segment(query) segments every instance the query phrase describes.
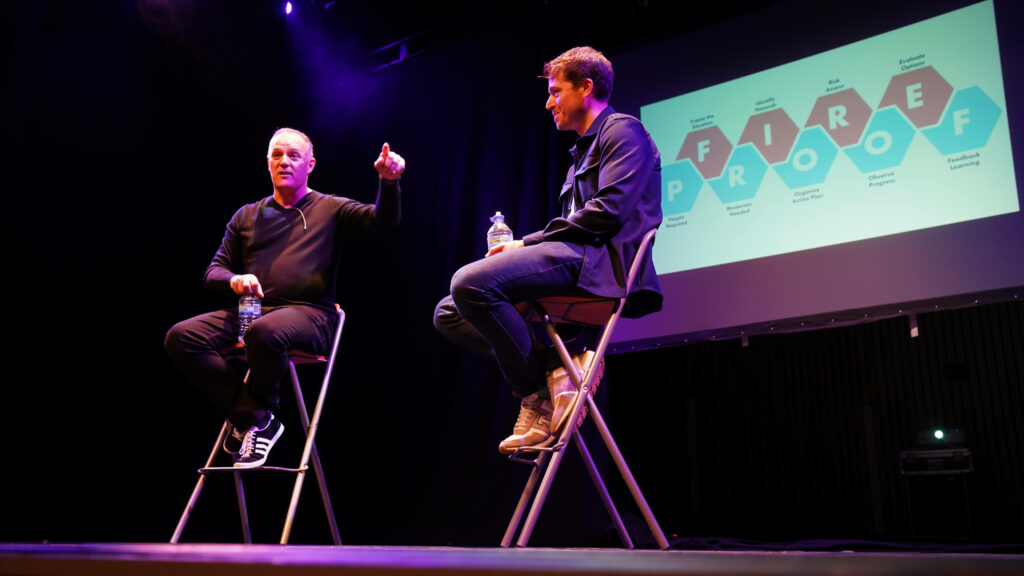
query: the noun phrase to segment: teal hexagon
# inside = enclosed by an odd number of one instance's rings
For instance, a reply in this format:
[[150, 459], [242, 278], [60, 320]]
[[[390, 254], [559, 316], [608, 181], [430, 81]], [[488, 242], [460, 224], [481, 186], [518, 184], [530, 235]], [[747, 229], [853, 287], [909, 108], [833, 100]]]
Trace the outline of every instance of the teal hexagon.
[[787, 162], [772, 167], [790, 190], [818, 184], [824, 181], [838, 153], [838, 148], [821, 126], [813, 126], [802, 131]]
[[897, 107], [889, 107], [876, 112], [869, 123], [862, 140], [857, 146], [844, 149], [845, 153], [862, 173], [867, 173], [894, 167], [901, 164], [915, 134], [915, 128], [903, 115]]
[[757, 150], [753, 142], [736, 147], [733, 151], [721, 177], [709, 180], [709, 185], [722, 203], [731, 203], [753, 198], [761, 184], [767, 171], [767, 164]]
[[685, 160], [662, 167], [662, 207], [664, 216], [684, 213], [692, 210], [699, 192], [704, 183], [703, 179], [690, 160]]
[[1002, 112], [1001, 108], [983, 91], [976, 86], [956, 92], [940, 124], [932, 128], [922, 130], [922, 133], [942, 155], [950, 155], [985, 146]]

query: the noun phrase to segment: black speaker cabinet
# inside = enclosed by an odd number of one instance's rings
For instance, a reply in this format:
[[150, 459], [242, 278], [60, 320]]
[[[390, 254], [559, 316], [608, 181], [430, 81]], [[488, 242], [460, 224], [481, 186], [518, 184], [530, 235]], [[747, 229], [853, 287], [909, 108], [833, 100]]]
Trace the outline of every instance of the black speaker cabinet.
[[909, 451], [900, 453], [901, 470], [905, 484], [911, 524], [912, 536], [917, 539], [969, 539], [973, 537], [973, 531], [968, 484], [968, 476], [974, 470], [970, 450], [965, 448]]

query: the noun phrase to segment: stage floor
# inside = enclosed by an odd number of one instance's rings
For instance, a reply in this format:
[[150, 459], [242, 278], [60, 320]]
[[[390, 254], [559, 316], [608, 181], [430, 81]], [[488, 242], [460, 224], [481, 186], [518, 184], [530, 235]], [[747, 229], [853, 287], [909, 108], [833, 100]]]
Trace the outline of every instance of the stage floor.
[[1024, 556], [1016, 554], [968, 553], [820, 551], [726, 551], [520, 548], [514, 549], [497, 548], [332, 546], [215, 544], [84, 544], [0, 544], [0, 574], [24, 576], [91, 575], [116, 576], [256, 576], [285, 574], [293, 576], [329, 574], [390, 576], [405, 575], [645, 575], [789, 575], [808, 576], [845, 574], [868, 575], [1024, 575]]

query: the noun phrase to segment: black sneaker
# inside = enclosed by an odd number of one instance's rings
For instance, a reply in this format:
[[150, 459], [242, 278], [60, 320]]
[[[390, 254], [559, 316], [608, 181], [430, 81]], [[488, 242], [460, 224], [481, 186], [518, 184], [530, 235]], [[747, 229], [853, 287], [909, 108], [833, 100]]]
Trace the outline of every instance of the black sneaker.
[[263, 429], [255, 427], [246, 433], [241, 445], [238, 458], [233, 467], [250, 468], [261, 466], [265, 463], [270, 450], [283, 433], [284, 425], [270, 413], [270, 420]]
[[225, 439], [222, 445], [224, 451], [230, 454], [238, 454], [244, 441], [245, 433], [233, 426], [230, 433]]

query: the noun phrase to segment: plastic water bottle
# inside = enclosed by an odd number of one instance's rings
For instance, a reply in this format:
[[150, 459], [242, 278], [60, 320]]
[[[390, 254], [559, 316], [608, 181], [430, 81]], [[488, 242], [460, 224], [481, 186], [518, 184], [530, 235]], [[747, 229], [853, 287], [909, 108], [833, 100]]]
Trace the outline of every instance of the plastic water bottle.
[[261, 316], [261, 300], [256, 294], [246, 293], [239, 298], [238, 311], [239, 324], [238, 341], [244, 343], [244, 336], [252, 322]]
[[488, 251], [496, 245], [505, 242], [510, 242], [514, 239], [512, 229], [504, 222], [504, 217], [500, 211], [497, 211], [494, 216], [490, 217], [490, 221], [494, 224], [487, 230], [487, 247]]

